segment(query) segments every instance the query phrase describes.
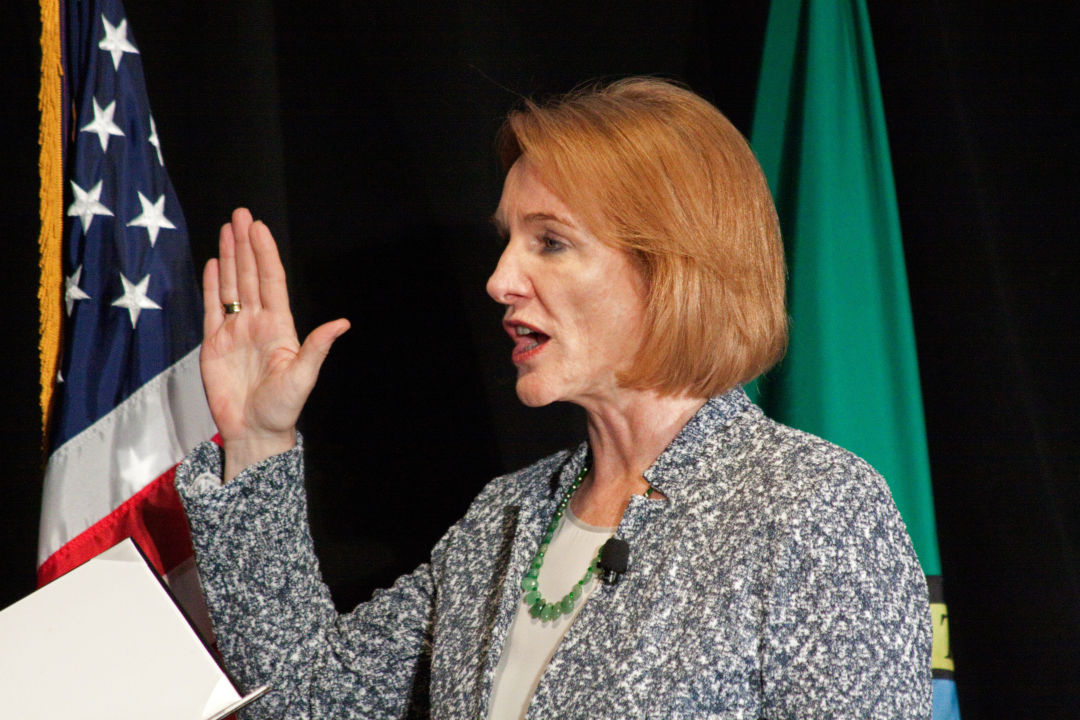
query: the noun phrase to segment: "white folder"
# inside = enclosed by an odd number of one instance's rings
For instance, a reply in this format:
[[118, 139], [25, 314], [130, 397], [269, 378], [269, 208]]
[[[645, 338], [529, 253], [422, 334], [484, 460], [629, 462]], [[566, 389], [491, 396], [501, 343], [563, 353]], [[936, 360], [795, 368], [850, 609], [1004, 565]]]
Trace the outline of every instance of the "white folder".
[[0, 612], [0, 717], [22, 720], [221, 720], [266, 692], [265, 686], [243, 696], [204, 643], [133, 541], [126, 540]]

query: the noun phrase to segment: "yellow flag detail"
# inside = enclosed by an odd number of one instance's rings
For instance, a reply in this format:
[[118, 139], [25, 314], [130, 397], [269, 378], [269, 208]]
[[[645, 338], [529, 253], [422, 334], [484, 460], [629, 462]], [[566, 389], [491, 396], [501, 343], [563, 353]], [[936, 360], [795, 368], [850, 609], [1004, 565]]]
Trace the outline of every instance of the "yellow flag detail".
[[55, 383], [61, 338], [63, 311], [62, 237], [63, 232], [62, 103], [62, 66], [59, 4], [54, 0], [41, 0], [40, 7], [42, 25], [41, 44], [42, 52], [39, 109], [41, 116], [39, 134], [40, 210], [39, 258], [40, 280], [38, 293], [40, 326], [39, 345], [40, 377], [40, 399], [43, 437], [48, 425], [53, 388]]
[[952, 657], [949, 639], [947, 606], [943, 603], [930, 603], [933, 637], [931, 667], [936, 670], [954, 671], [954, 665]]

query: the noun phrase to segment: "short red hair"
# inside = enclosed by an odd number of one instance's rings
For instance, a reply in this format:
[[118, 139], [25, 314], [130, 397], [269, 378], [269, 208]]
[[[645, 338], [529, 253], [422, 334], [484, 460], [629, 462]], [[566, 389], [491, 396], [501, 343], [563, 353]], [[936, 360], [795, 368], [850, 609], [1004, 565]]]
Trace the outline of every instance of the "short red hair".
[[529, 100], [509, 114], [497, 136], [497, 149], [505, 170], [524, 155], [545, 182], [599, 238], [633, 255], [647, 284], [644, 343], [630, 370], [620, 379], [624, 386], [708, 398], [756, 377], [781, 359], [786, 346], [788, 322], [785, 307], [785, 263], [776, 211], [762, 171], [746, 140], [714, 106], [689, 90], [658, 78], [630, 78], [571, 92], [541, 105]]

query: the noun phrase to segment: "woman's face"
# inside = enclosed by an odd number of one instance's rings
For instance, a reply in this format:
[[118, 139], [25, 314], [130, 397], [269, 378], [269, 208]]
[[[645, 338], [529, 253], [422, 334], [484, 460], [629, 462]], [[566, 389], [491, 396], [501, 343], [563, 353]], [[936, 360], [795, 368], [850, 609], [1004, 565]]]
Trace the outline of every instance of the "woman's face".
[[627, 254], [601, 242], [543, 182], [527, 160], [522, 157], [509, 170], [494, 221], [508, 242], [486, 287], [490, 297], [507, 306], [503, 324], [515, 343], [511, 357], [518, 370], [517, 395], [528, 406], [541, 406], [556, 401], [572, 401], [587, 407], [617, 398], [620, 391], [615, 374], [629, 368], [642, 341], [645, 283]]

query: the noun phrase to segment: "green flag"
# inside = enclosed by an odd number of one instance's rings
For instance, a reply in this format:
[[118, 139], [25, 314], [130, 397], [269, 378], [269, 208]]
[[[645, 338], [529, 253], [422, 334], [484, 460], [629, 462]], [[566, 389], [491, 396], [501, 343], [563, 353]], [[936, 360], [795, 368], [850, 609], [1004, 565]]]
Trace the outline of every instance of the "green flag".
[[826, 438], [864, 457], [887, 479], [931, 586], [934, 633], [934, 719], [959, 718], [948, 645], [947, 614], [940, 593], [940, 566], [918, 369], [899, 222], [882, 102], [865, 0], [774, 0], [769, 17], [751, 141], [767, 176], [778, 207], [789, 266], [790, 347], [783, 364], [748, 389], [774, 419]]

